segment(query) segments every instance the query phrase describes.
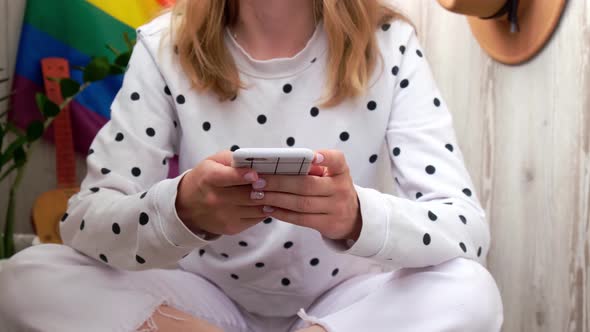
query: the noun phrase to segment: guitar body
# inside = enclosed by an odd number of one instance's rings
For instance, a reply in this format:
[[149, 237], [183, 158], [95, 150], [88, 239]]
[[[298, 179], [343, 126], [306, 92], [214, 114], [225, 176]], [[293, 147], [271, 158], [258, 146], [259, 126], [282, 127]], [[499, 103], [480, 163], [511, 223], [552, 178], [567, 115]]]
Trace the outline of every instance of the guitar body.
[[69, 198], [78, 192], [80, 188], [71, 188], [69, 189], [57, 189], [43, 193], [35, 200], [32, 212], [32, 221], [37, 235], [42, 243], [63, 243], [59, 234], [59, 224], [67, 208]]
[[[59, 225], [60, 221], [67, 210], [68, 201], [70, 197], [79, 191], [76, 176], [76, 167], [69, 108], [65, 107], [53, 121], [54, 137], [56, 152], [56, 167], [57, 189], [44, 193], [37, 198], [34, 204], [31, 215], [32, 223], [36, 233], [42, 243], [62, 243], [59, 231]], [[41, 60], [45, 90], [48, 98], [53, 102], [59, 105], [63, 102], [59, 82], [52, 79], [70, 78], [69, 63], [64, 58], [46, 58]]]

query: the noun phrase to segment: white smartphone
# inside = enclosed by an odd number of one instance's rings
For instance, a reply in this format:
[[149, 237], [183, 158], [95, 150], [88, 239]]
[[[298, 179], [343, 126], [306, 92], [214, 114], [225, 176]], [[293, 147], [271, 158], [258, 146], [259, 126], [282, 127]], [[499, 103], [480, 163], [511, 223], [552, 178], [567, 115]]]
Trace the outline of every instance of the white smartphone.
[[304, 148], [241, 148], [233, 152], [233, 157], [232, 166], [237, 168], [248, 167], [254, 169], [260, 174], [295, 175], [308, 175], [314, 156], [314, 151]]

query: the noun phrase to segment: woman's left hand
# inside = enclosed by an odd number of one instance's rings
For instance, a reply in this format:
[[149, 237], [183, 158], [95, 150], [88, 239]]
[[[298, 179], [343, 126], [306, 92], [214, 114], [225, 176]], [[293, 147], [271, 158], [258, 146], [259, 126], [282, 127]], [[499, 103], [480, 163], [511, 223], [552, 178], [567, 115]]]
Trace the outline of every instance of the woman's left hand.
[[337, 150], [321, 150], [316, 152], [310, 175], [304, 176], [276, 175], [259, 175], [264, 180], [253, 183], [253, 191], [251, 195], [252, 203], [259, 205], [264, 205], [268, 215], [283, 221], [298, 225], [315, 229], [328, 238], [336, 240], [345, 239], [357, 240], [362, 226], [362, 221], [358, 199], [344, 154]]

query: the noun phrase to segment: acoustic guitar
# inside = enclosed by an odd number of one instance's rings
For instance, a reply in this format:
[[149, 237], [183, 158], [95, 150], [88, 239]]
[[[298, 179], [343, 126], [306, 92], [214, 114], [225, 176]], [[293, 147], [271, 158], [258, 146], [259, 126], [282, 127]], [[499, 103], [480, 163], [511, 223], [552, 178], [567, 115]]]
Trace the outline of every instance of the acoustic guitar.
[[[76, 164], [73, 144], [71, 123], [69, 107], [65, 107], [53, 121], [56, 161], [57, 189], [43, 193], [35, 201], [31, 215], [33, 226], [37, 235], [42, 243], [63, 243], [59, 234], [59, 224], [67, 209], [68, 199], [79, 191], [76, 175]], [[59, 82], [50, 78], [70, 78], [69, 62], [62, 58], [45, 58], [41, 62], [46, 94], [51, 101], [59, 105], [63, 100]]]

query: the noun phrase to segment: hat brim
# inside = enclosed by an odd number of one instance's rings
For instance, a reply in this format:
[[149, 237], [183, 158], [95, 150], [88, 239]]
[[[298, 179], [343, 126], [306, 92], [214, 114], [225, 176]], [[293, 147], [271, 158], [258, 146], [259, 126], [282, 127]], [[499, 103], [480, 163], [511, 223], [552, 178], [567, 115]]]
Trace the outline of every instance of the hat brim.
[[557, 26], [565, 6], [567, 0], [554, 0], [550, 1], [543, 0], [539, 1], [531, 1], [528, 7], [519, 16], [520, 32], [514, 33], [510, 33], [510, 24], [506, 18], [485, 20], [477, 17], [468, 17], [468, 22], [475, 37], [483, 49], [493, 58], [499, 62], [512, 65], [522, 63], [529, 60], [533, 57], [541, 50], [551, 37]]

